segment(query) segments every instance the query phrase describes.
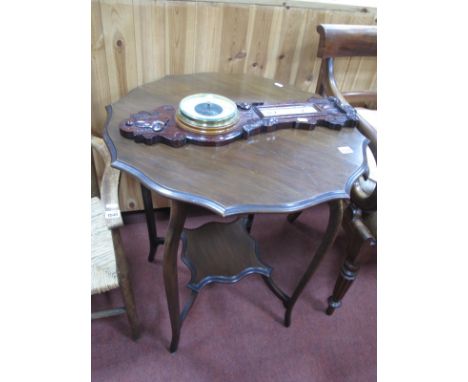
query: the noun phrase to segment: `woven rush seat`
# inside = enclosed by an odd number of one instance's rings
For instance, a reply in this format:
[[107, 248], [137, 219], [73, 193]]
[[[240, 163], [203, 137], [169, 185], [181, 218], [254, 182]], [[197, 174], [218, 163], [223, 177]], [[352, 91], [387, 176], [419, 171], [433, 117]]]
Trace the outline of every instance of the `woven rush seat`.
[[111, 231], [107, 228], [105, 220], [105, 212], [101, 200], [96, 196], [91, 199], [91, 287], [91, 295], [105, 292], [119, 287], [114, 249]]

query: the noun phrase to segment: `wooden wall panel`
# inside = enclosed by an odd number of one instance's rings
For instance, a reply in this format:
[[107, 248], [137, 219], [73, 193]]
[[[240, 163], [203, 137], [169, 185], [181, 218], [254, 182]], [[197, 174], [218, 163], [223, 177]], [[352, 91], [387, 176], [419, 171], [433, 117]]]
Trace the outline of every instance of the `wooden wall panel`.
[[247, 52], [247, 36], [249, 21], [250, 8], [246, 6], [224, 5], [222, 34], [221, 43], [221, 53], [219, 69], [221, 72], [230, 73], [243, 72], [246, 60]]
[[[306, 91], [314, 92], [321, 62], [316, 57], [318, 42], [316, 27], [319, 23], [376, 24], [376, 9], [372, 8], [321, 4], [317, 2], [266, 0], [257, 1], [257, 5], [244, 1], [237, 2], [224, 0], [218, 1], [106, 0], [92, 0], [92, 35], [91, 48], [92, 70], [92, 114], [91, 127], [94, 134], [101, 135], [106, 117], [105, 107], [141, 84], [156, 80], [166, 75], [205, 72], [251, 73], [294, 85]], [[377, 81], [376, 70], [376, 60], [371, 58], [341, 58], [336, 62], [336, 76], [338, 84], [344, 90], [375, 90]], [[138, 183], [129, 176], [124, 175], [121, 182], [120, 197], [123, 211], [142, 210], [142, 202]], [[156, 206], [167, 206], [165, 199], [152, 195]]]
[[218, 72], [220, 63], [222, 42], [223, 22], [223, 14], [224, 6], [216, 4], [208, 4], [200, 5], [197, 6], [196, 21], [196, 28], [195, 33], [196, 37], [195, 46], [195, 72]]
[[302, 9], [293, 8], [286, 12], [282, 12], [283, 16], [279, 31], [277, 32], [278, 36], [277, 40], [279, 44], [279, 48], [275, 60], [276, 62], [274, 78], [281, 83], [294, 83], [296, 78], [299, 65], [299, 56], [303, 39], [306, 19], [306, 12]]
[[109, 81], [106, 56], [104, 37], [101, 15], [100, 4], [96, 1], [92, 1], [91, 23], [92, 27], [91, 34], [91, 66], [92, 70], [91, 75], [91, 91], [92, 125], [92, 132], [95, 134], [100, 134], [103, 122], [106, 118], [106, 114], [104, 106], [110, 103], [110, 98]]
[[329, 22], [330, 13], [320, 11], [316, 12], [316, 11], [307, 10], [305, 13], [305, 24], [301, 43], [299, 47], [299, 53], [297, 57], [298, 63], [297, 73], [293, 79], [293, 84], [305, 91], [311, 89], [311, 91], [315, 90], [315, 86], [318, 76], [320, 64], [320, 60], [315, 58], [318, 47], [318, 34], [316, 30], [316, 26], [321, 23], [325, 23]]
[[271, 35], [271, 29], [274, 10], [274, 7], [253, 7], [251, 10], [252, 16], [249, 21], [249, 26], [246, 61], [244, 67], [244, 72], [260, 76], [264, 75], [267, 63], [269, 50], [269, 43]]
[[166, 66], [167, 74], [187, 74], [195, 72], [195, 44], [196, 38], [195, 33], [197, 4], [193, 2], [184, 2], [180, 1], [174, 2], [171, 1], [166, 3], [166, 58], [167, 56]]
[[166, 25], [165, 4], [152, 0], [140, 0], [139, 6], [134, 7], [134, 18], [135, 36], [138, 77], [138, 86], [155, 80], [162, 77], [166, 74], [165, 44], [166, 34]]
[[137, 62], [133, 5], [132, 0], [100, 0], [102, 24], [103, 28], [107, 63], [107, 69], [109, 80], [111, 101], [114, 102], [134, 88], [138, 85]]

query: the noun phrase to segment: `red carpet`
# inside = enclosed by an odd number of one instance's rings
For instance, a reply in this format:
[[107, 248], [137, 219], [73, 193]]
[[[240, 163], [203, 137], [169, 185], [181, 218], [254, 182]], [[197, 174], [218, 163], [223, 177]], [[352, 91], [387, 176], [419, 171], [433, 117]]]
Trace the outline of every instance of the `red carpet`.
[[[318, 382], [347, 381], [376, 381], [376, 266], [374, 261], [363, 265], [356, 281], [345, 297], [342, 307], [331, 317], [325, 315], [326, 301], [332, 291], [344, 254], [345, 240], [341, 234], [294, 307], [291, 328], [282, 326], [284, 309], [281, 303], [270, 291], [258, 275], [252, 275], [233, 285], [216, 284], [203, 288], [183, 325], [178, 351], [174, 354], [169, 354], [170, 328], [162, 276], [162, 246], [158, 250], [155, 263], [147, 263], [148, 242], [143, 213], [127, 216], [126, 225], [122, 230], [124, 245], [129, 261], [138, 312], [143, 333], [137, 343], [130, 340], [128, 322], [125, 315], [92, 321], [92, 380], [118, 382], [163, 381], [167, 382], [204, 381], [314, 381]], [[273, 277], [278, 285], [288, 292], [292, 291], [308, 263], [325, 229], [328, 208], [319, 206], [304, 212], [294, 224], [288, 223], [285, 215], [256, 215], [251, 234], [258, 241], [262, 261], [273, 267]], [[92, 297], [93, 310], [121, 304], [120, 292], [116, 290], [107, 294]], [[179, 259], [179, 277], [182, 306], [190, 292], [185, 286], [190, 277], [189, 271]], [[185, 226], [194, 227], [215, 218], [207, 212], [198, 210], [192, 213]], [[158, 233], [164, 236], [169, 216], [163, 211], [157, 213]]]

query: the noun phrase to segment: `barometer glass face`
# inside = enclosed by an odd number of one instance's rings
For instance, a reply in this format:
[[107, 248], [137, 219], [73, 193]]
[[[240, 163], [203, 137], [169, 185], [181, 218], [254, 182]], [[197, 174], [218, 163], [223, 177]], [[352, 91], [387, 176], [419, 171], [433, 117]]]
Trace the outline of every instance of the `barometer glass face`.
[[221, 114], [223, 110], [221, 106], [217, 104], [208, 102], [203, 102], [205, 103], [200, 103], [195, 106], [195, 111], [199, 114], [205, 116], [217, 116]]
[[286, 106], [261, 106], [257, 107], [263, 117], [270, 117], [291, 116], [309, 114], [313, 113], [317, 113], [317, 109], [310, 105], [288, 105]]
[[201, 93], [188, 96], [181, 100], [179, 107], [180, 114], [190, 120], [201, 123], [206, 122], [216, 123], [232, 119], [236, 117], [238, 113], [236, 104], [231, 100], [225, 97], [215, 94]]

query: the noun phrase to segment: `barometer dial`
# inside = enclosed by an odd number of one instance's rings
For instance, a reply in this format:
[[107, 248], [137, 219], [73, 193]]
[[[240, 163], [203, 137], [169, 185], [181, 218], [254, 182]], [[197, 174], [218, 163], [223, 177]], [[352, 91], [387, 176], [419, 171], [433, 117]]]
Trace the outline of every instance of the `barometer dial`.
[[216, 134], [225, 132], [235, 125], [239, 119], [239, 113], [236, 104], [231, 100], [220, 95], [207, 93], [200, 93], [185, 97], [180, 102], [176, 117], [179, 126], [184, 129], [191, 131], [196, 131], [200, 133], [211, 134]]

